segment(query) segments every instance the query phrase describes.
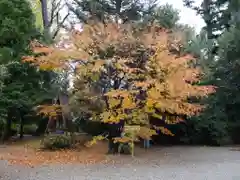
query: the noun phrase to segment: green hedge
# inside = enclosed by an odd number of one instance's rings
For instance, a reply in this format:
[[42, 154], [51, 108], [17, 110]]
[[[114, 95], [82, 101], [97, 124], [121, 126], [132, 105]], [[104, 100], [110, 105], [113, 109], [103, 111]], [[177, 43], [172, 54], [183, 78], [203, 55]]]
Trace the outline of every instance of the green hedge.
[[43, 139], [42, 144], [42, 148], [45, 149], [53, 150], [57, 149], [70, 148], [71, 146], [71, 137], [66, 135], [52, 134], [47, 136]]
[[103, 133], [106, 131], [106, 124], [103, 123], [98, 121], [93, 121], [87, 120], [76, 124], [76, 126], [80, 127], [80, 129], [88, 134], [95, 136]]
[[37, 125], [36, 124], [33, 124], [29, 125], [25, 125], [23, 129], [24, 134], [31, 134], [31, 135], [35, 134], [37, 129]]
[[[24, 125], [23, 129], [23, 133], [25, 134], [29, 134], [31, 135], [35, 134], [37, 129], [37, 125], [35, 124], [27, 124], [25, 125]], [[18, 132], [19, 134], [20, 124], [17, 124], [13, 123], [11, 127], [12, 131], [17, 133]]]

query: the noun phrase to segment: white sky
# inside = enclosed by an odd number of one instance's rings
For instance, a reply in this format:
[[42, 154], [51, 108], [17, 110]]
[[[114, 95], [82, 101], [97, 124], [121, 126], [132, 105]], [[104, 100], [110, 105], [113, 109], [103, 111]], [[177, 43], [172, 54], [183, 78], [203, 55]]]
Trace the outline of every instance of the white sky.
[[[205, 24], [201, 17], [196, 15], [195, 11], [192, 10], [183, 6], [183, 4], [182, 0], [159, 0], [160, 4], [165, 4], [167, 3], [173, 5], [174, 8], [179, 9], [181, 18], [180, 21], [180, 23], [189, 24], [191, 26], [195, 27], [196, 31], [199, 32], [204, 25]], [[200, 1], [200, 2], [202, 1], [198, 0], [196, 1]]]

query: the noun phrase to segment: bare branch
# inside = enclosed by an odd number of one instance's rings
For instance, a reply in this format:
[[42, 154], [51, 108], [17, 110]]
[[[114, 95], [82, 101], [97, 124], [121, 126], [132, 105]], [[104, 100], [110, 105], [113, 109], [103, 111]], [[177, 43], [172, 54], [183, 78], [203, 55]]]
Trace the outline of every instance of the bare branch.
[[[61, 22], [60, 22], [57, 20], [57, 28], [55, 32], [53, 34], [52, 38], [55, 39], [58, 33], [63, 26], [64, 23], [69, 16], [70, 14], [70, 12], [68, 12], [66, 16], [63, 18]], [[56, 19], [60, 19], [59, 18], [57, 15], [58, 18]]]
[[50, 14], [49, 27], [51, 27], [53, 23], [55, 18], [56, 18], [56, 13], [60, 11], [60, 8], [59, 7], [62, 1], [60, 0], [56, 3], [57, 0], [52, 0], [51, 5], [51, 10]]

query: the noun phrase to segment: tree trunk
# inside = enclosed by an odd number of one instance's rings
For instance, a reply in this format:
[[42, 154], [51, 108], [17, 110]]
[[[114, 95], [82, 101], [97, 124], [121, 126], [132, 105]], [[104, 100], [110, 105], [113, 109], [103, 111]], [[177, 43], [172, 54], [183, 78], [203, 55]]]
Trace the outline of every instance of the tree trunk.
[[23, 133], [24, 123], [24, 117], [21, 111], [19, 112], [20, 114], [20, 139], [24, 138], [23, 137], [23, 135], [24, 131]]
[[49, 26], [48, 15], [47, 0], [41, 0], [41, 7], [43, 22], [44, 30], [48, 30]]
[[213, 33], [213, 29], [212, 14], [211, 16], [212, 12], [211, 8], [212, 0], [204, 0], [202, 4], [203, 12], [203, 18], [206, 24], [206, 28], [208, 39], [212, 39], [214, 38]]
[[121, 10], [122, 4], [122, 0], [117, 0], [116, 3], [116, 8], [115, 21], [116, 24], [119, 24]]
[[4, 131], [2, 137], [2, 142], [6, 141], [7, 140], [8, 140], [11, 135], [11, 126], [12, 122], [11, 117], [12, 119], [11, 115], [11, 111], [9, 109], [8, 112], [6, 122], [4, 129]]

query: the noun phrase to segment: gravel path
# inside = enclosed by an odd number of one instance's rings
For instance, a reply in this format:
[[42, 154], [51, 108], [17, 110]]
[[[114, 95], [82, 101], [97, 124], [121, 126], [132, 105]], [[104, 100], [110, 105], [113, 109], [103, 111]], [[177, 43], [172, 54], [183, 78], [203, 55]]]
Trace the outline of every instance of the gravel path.
[[140, 180], [198, 180], [240, 180], [240, 151], [234, 151], [227, 147], [216, 148], [206, 147], [165, 147], [156, 149], [154, 154], [149, 154], [144, 157], [134, 159], [124, 156], [121, 157], [122, 161], [119, 161], [114, 164], [104, 164], [104, 163], [92, 165], [52, 165], [30, 168], [19, 166], [8, 166], [6, 162], [0, 161], [0, 179], [3, 180]]

